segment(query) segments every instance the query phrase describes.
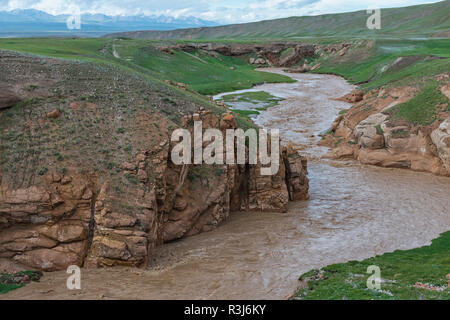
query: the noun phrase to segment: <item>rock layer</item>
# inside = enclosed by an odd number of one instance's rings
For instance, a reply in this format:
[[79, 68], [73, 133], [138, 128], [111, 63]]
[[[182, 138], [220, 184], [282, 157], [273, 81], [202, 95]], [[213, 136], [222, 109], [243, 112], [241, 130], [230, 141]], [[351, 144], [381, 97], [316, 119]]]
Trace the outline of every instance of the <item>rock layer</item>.
[[178, 44], [171, 46], [160, 46], [159, 49], [162, 52], [169, 53], [175, 50], [190, 52], [197, 50], [201, 50], [213, 56], [220, 54], [227, 56], [241, 57], [245, 59], [251, 64], [259, 66], [267, 65], [285, 67], [292, 66], [302, 59], [313, 56], [316, 50], [316, 46], [308, 44], [303, 44], [283, 42], [277, 43], [256, 44], [222, 43], [188, 43]]
[[[342, 98], [350, 102], [357, 102], [354, 106], [336, 119], [331, 128], [332, 134], [326, 135], [320, 144], [334, 147], [325, 157], [334, 159], [353, 158], [364, 164], [410, 169], [418, 171], [426, 171], [441, 175], [450, 175], [450, 137], [450, 125], [448, 103], [437, 107], [439, 118], [429, 125], [415, 125], [405, 120], [394, 118], [390, 115], [389, 110], [396, 105], [409, 101], [416, 93], [416, 89], [409, 87], [387, 89], [383, 88], [368, 92], [360, 99], [353, 99], [355, 93]], [[449, 78], [444, 75], [437, 76], [438, 81], [445, 81]], [[448, 84], [441, 86], [441, 92], [445, 95]]]

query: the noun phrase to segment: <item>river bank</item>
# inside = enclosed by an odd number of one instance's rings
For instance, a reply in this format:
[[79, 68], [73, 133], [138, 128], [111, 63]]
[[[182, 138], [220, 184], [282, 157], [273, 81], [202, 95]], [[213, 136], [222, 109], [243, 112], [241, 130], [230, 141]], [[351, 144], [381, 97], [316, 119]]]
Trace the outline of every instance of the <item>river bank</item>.
[[[4, 299], [254, 299], [282, 299], [294, 292], [299, 285], [297, 279], [300, 274], [334, 263], [363, 259], [398, 249], [410, 249], [428, 244], [441, 233], [450, 229], [448, 210], [450, 203], [449, 179], [426, 173], [419, 173], [403, 170], [361, 166], [352, 161], [339, 162], [319, 159], [327, 149], [316, 145], [321, 132], [329, 127], [340, 110], [349, 104], [331, 99], [342, 96], [342, 91], [349, 91], [353, 88], [340, 77], [324, 75], [290, 74], [299, 82], [288, 84], [268, 84], [255, 88], [283, 98], [279, 105], [263, 111], [255, 121], [266, 128], [280, 128], [282, 140], [304, 146], [301, 151], [310, 158], [309, 169], [311, 199], [305, 202], [291, 203], [287, 214], [271, 213], [234, 213], [222, 226], [212, 231], [160, 246], [155, 251], [149, 269], [139, 269], [119, 267], [107, 269], [82, 269], [82, 290], [69, 292], [66, 287], [67, 274], [63, 271], [45, 274], [40, 283], [34, 283], [0, 297]], [[283, 73], [280, 69], [272, 72]]]

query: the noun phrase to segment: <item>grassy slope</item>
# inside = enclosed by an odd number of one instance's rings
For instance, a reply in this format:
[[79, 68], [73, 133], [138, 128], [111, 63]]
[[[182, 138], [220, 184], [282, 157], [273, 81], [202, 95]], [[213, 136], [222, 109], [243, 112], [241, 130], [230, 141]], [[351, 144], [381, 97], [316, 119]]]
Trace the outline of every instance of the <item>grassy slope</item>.
[[[58, 58], [85, 60], [97, 63], [104, 63], [116, 65], [139, 71], [155, 81], [169, 80], [186, 83], [193, 89], [202, 94], [211, 94], [249, 88], [256, 84], [266, 82], [288, 82], [292, 80], [287, 77], [255, 71], [252, 66], [237, 58], [221, 56], [214, 58], [199, 52], [192, 54], [177, 52], [173, 55], [163, 53], [154, 48], [154, 42], [142, 40], [127, 40], [115, 41], [104, 39], [0, 39], [0, 49], [10, 50]], [[113, 45], [122, 59], [117, 59], [112, 56]], [[101, 52], [102, 48], [106, 48], [107, 55]]]
[[[450, 39], [441, 39], [439, 40], [376, 40], [371, 48], [364, 47], [362, 43], [360, 48], [354, 48], [353, 51], [343, 57], [339, 57], [335, 59], [320, 58], [316, 61], [322, 64], [321, 68], [315, 72], [328, 73], [334, 73], [343, 76], [352, 83], [360, 84], [363, 89], [370, 89], [377, 88], [383, 85], [396, 83], [397, 85], [415, 81], [427, 75], [433, 75], [450, 69], [450, 59], [434, 59], [436, 60], [424, 59], [428, 56], [446, 58], [450, 58]], [[422, 57], [406, 68], [396, 69], [387, 69], [385, 73], [381, 70], [393, 64], [397, 58], [410, 56]]]
[[115, 43], [115, 47], [117, 52], [121, 57], [125, 57], [135, 64], [148, 70], [158, 76], [170, 80], [185, 83], [190, 85], [192, 89], [202, 94], [212, 95], [218, 93], [250, 88], [255, 84], [266, 82], [291, 82], [292, 80], [288, 77], [262, 72], [254, 71], [254, 67], [242, 60], [237, 58], [220, 55], [217, 58], [200, 51], [189, 53], [181, 51], [175, 51], [171, 54], [162, 53], [153, 46], [149, 46], [149, 41], [123, 40]]
[[448, 105], [448, 100], [439, 90], [439, 84], [435, 81], [429, 81], [417, 95], [408, 102], [398, 105], [388, 110], [387, 113], [390, 114], [393, 119], [405, 119], [416, 125], [429, 125], [437, 119], [436, 106], [447, 103]]
[[[447, 285], [446, 275], [450, 274], [450, 232], [446, 232], [432, 242], [432, 245], [410, 250], [392, 252], [361, 261], [351, 261], [346, 263], [331, 265], [321, 269], [323, 271], [314, 270], [302, 275], [301, 279], [309, 279], [307, 287], [298, 291], [296, 297], [308, 299], [359, 299], [450, 299], [450, 289]], [[381, 278], [388, 281], [382, 282], [380, 291], [368, 289], [366, 283], [370, 275], [366, 273], [367, 266], [375, 265], [381, 268]], [[412, 286], [418, 282], [442, 288], [444, 291], [435, 291]]]
[[[384, 86], [413, 86], [419, 88], [419, 94], [414, 99], [407, 103], [398, 105], [387, 112], [397, 118], [405, 119], [414, 124], [428, 125], [437, 118], [436, 105], [448, 103], [448, 99], [439, 91], [440, 84], [435, 82], [434, 75], [450, 71], [450, 39], [438, 39], [425, 41], [415, 40], [377, 40], [370, 48], [363, 44], [356, 46], [344, 56], [331, 59], [324, 57], [316, 59], [316, 63], [321, 63], [321, 67], [314, 72], [338, 74], [346, 78], [349, 82], [360, 85], [361, 89], [366, 91]], [[402, 66], [396, 66], [395, 62], [400, 58], [411, 61]]]
[[366, 21], [369, 16], [365, 11], [337, 14], [331, 14], [316, 16], [294, 17], [250, 23], [208, 28], [188, 29], [161, 32], [155, 31], [132, 32], [122, 33], [123, 36], [132, 37], [141, 37], [157, 39], [286, 39], [294, 39], [300, 37], [367, 37], [378, 36], [401, 37], [420, 37], [429, 36], [446, 32], [450, 29], [450, 1], [446, 0], [438, 3], [400, 8], [382, 9], [382, 30], [367, 30]]
[[[149, 80], [165, 85], [164, 80], [187, 83], [193, 89], [203, 94], [211, 94], [239, 89], [245, 89], [262, 82], [287, 82], [292, 80], [287, 77], [255, 71], [253, 67], [249, 66], [240, 59], [221, 56], [217, 59], [207, 56], [201, 55], [197, 57], [180, 52], [173, 55], [164, 54], [156, 50], [152, 41], [141, 40], [129, 41], [114, 41], [106, 39], [51, 39], [42, 38], [38, 39], [0, 39], [0, 49], [15, 51], [24, 53], [64, 59], [86, 61], [101, 64], [111, 65], [139, 75]], [[191, 100], [219, 113], [225, 111], [210, 102], [203, 96], [194, 91], [186, 91], [178, 90], [183, 94], [187, 95]], [[237, 120], [240, 126], [245, 129], [254, 126], [247, 118], [238, 116]], [[121, 59], [113, 58], [113, 43], [120, 55]], [[234, 70], [229, 69], [233, 66]]]

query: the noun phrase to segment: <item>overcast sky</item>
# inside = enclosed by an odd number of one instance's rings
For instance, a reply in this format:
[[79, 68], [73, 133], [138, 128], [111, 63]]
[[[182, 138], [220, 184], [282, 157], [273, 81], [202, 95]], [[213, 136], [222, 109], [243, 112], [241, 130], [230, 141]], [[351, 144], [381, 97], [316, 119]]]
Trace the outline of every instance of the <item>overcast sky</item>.
[[304, 15], [313, 15], [364, 10], [370, 8], [379, 8], [396, 7], [435, 2], [435, 0], [395, 0], [74, 0], [0, 0], [0, 10], [26, 9], [31, 8], [38, 9], [53, 14], [70, 13], [74, 5], [78, 6], [82, 13], [101, 13], [111, 15], [131, 15], [143, 13], [149, 15], [163, 15], [176, 17], [183, 16], [192, 16], [221, 23], [232, 23], [249, 22], [284, 17]]

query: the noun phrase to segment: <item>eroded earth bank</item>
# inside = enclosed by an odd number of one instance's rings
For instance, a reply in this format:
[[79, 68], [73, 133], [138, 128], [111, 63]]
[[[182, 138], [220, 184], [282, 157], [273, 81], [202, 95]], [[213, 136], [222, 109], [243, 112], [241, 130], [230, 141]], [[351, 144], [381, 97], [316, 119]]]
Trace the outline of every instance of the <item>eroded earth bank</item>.
[[[47, 273], [41, 281], [11, 292], [1, 298], [78, 299], [82, 298], [109, 299], [131, 298], [140, 299], [235, 299], [280, 299], [292, 294], [298, 285], [298, 276], [304, 272], [332, 263], [365, 258], [397, 249], [407, 249], [429, 244], [431, 240], [450, 228], [448, 209], [450, 205], [449, 178], [430, 174], [399, 169], [362, 166], [350, 160], [343, 162], [320, 159], [327, 149], [315, 146], [320, 140], [319, 134], [330, 127], [340, 110], [351, 107], [346, 102], [333, 100], [354, 89], [341, 78], [325, 75], [292, 74], [298, 82], [290, 84], [267, 84], [257, 88], [285, 99], [279, 105], [261, 113], [255, 122], [267, 128], [279, 128], [285, 141], [304, 146], [301, 151], [309, 157], [310, 201], [288, 203], [288, 213], [264, 212], [238, 212], [230, 215], [224, 223], [216, 229], [157, 247], [153, 250], [149, 268], [118, 267], [99, 269], [82, 269], [82, 291], [69, 291], [66, 287], [67, 274], [63, 271]], [[270, 72], [283, 72], [277, 69]]]

